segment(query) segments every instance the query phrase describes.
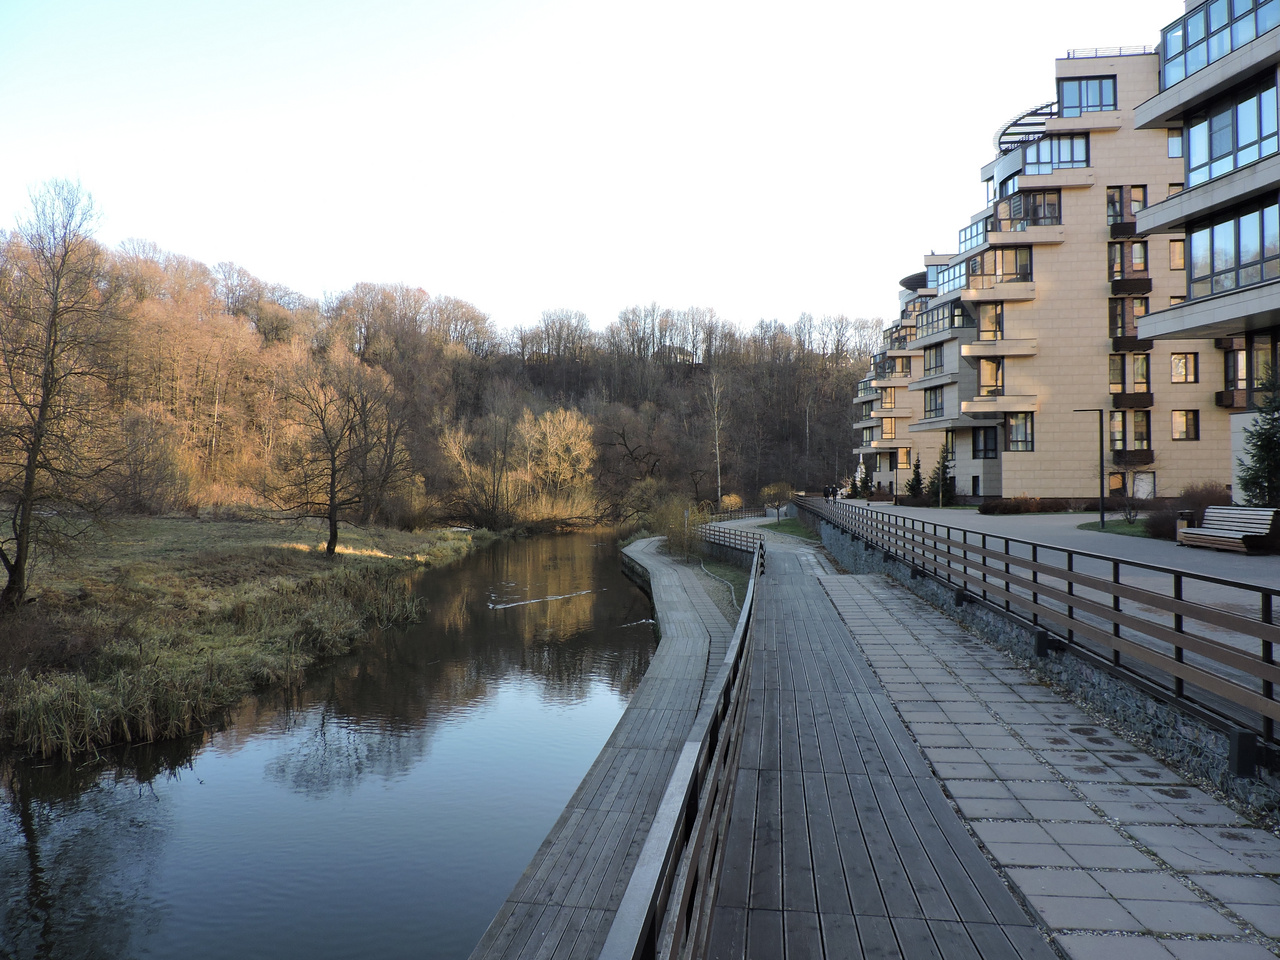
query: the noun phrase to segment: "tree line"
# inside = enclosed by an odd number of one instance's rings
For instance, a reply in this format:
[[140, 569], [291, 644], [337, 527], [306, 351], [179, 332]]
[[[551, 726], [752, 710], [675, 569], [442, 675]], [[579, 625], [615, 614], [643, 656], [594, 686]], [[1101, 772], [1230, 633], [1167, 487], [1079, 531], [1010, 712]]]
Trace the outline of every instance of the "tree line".
[[580, 311], [552, 308], [527, 325], [498, 331], [483, 312], [466, 301], [399, 284], [362, 283], [318, 301], [254, 276], [234, 263], [204, 264], [140, 240], [109, 249], [94, 239], [94, 202], [77, 184], [55, 180], [33, 194], [30, 212], [0, 236], [0, 557], [6, 576], [0, 607], [24, 600], [34, 562], [68, 545], [104, 514], [268, 508], [329, 520], [329, 552], [336, 547], [340, 521], [414, 527], [443, 522], [507, 529], [619, 521], [643, 515], [668, 496], [714, 504], [729, 493], [753, 501], [764, 484], [782, 480], [800, 487], [820, 486], [852, 474], [852, 400], [880, 339], [881, 321], [803, 315], [791, 324], [766, 319], [745, 330], [707, 308], [672, 309], [654, 303], [629, 307], [601, 332]]

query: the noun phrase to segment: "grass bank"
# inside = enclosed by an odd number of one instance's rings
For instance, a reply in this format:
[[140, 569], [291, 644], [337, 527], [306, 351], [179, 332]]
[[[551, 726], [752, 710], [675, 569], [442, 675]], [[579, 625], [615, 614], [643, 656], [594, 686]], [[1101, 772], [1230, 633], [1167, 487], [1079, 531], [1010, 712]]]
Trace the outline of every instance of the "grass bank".
[[112, 743], [174, 738], [193, 731], [257, 687], [291, 681], [319, 658], [345, 653], [373, 627], [416, 618], [410, 574], [458, 559], [492, 536], [486, 533], [434, 531], [418, 534], [378, 529], [344, 529], [336, 557], [325, 557], [322, 526], [314, 522], [228, 521], [168, 517], [123, 519], [95, 543], [36, 572], [36, 601], [0, 622], [0, 744], [31, 755], [73, 757]]
[[820, 535], [796, 518], [785, 518], [780, 521], [769, 522], [761, 525], [762, 528], [799, 537], [806, 540], [817, 542], [821, 540]]

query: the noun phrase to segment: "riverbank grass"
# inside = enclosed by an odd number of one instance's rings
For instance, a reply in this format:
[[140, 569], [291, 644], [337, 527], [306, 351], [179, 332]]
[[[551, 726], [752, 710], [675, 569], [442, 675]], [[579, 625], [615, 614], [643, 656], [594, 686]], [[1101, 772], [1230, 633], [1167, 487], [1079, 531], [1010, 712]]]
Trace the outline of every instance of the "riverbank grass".
[[317, 521], [227, 521], [169, 517], [124, 519], [114, 524], [97, 541], [37, 572], [35, 602], [5, 619], [0, 643], [0, 743], [32, 755], [72, 757], [112, 743], [170, 738], [192, 732], [256, 687], [293, 681], [316, 659], [344, 653], [373, 627], [416, 618], [411, 573], [458, 559], [492, 536], [465, 531], [405, 532], [381, 529], [344, 529], [336, 557], [324, 554], [325, 532]]
[[779, 521], [770, 522], [760, 525], [766, 529], [812, 541], [820, 541], [820, 535], [796, 518], [785, 518]]

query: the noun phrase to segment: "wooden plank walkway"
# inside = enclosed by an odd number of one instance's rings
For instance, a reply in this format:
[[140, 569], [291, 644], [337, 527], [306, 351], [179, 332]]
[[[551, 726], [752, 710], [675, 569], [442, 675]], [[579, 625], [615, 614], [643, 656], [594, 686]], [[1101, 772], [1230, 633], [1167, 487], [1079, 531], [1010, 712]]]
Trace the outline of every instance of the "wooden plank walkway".
[[[811, 555], [770, 549], [767, 572], [758, 584], [752, 636], [750, 701], [709, 955], [724, 960], [826, 957], [943, 960], [1049, 960], [1056, 956], [967, 832], [813, 573]], [[878, 623], [869, 616], [864, 629], [875, 631]]]
[[602, 947], [677, 758], [699, 708], [712, 649], [719, 649], [721, 659], [734, 630], [695, 578], [658, 554], [653, 540], [631, 544], [626, 553], [648, 569], [660, 635], [658, 650], [615, 730], [470, 957], [474, 960], [595, 957]]

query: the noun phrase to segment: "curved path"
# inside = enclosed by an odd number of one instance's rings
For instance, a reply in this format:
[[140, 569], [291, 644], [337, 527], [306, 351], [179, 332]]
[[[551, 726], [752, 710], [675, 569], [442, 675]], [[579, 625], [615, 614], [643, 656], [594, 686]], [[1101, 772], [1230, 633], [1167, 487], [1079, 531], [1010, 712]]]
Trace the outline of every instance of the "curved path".
[[660, 637], [657, 651], [610, 738], [472, 954], [472, 959], [596, 957], [600, 952], [677, 759], [698, 711], [711, 655], [718, 649], [722, 660], [733, 630], [694, 574], [656, 553], [657, 540], [644, 540], [627, 547], [624, 552], [648, 571]]

